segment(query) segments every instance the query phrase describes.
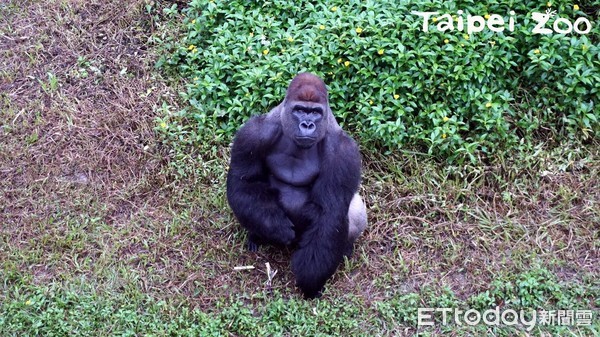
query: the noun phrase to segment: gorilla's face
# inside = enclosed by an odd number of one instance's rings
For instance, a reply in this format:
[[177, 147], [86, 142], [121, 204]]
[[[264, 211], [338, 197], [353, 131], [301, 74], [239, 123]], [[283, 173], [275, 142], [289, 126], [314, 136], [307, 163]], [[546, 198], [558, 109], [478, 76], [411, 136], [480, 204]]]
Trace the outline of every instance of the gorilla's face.
[[281, 117], [283, 131], [285, 136], [293, 140], [296, 145], [301, 148], [310, 148], [324, 138], [328, 129], [328, 123], [331, 113], [328, 103], [327, 96], [327, 90], [321, 79], [312, 74], [304, 73], [295, 77], [288, 88]]
[[303, 148], [310, 148], [324, 137], [325, 126], [323, 122], [324, 118], [325, 107], [320, 103], [308, 102], [289, 102], [285, 109], [284, 113], [288, 115], [290, 120], [291, 125], [294, 130], [291, 136], [298, 147]]

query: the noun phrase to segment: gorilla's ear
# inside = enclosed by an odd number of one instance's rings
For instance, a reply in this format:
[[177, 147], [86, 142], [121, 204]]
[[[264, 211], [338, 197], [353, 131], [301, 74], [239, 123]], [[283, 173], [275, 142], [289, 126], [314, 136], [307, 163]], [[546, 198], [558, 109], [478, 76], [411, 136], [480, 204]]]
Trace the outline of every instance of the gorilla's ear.
[[327, 111], [326, 116], [327, 114], [327, 119], [328, 129], [331, 131], [341, 130], [341, 128], [336, 119], [331, 109], [329, 104], [327, 104]]

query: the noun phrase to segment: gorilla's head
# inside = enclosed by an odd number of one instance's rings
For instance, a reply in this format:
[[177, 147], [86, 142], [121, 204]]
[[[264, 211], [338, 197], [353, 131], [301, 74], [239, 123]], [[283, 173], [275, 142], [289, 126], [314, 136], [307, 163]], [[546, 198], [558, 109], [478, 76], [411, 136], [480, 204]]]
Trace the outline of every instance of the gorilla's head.
[[328, 96], [327, 89], [323, 81], [317, 76], [310, 73], [300, 73], [291, 82], [288, 88], [284, 102], [281, 118], [284, 135], [295, 142], [296, 145], [301, 148], [309, 148], [323, 139], [329, 127], [330, 120], [333, 118], [328, 102]]

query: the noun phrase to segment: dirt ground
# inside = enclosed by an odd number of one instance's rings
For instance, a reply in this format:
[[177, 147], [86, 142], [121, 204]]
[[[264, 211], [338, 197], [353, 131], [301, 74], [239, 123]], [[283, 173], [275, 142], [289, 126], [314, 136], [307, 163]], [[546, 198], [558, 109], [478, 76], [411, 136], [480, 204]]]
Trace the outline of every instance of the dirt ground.
[[151, 78], [155, 55], [149, 55], [146, 41], [153, 28], [150, 16], [141, 21], [144, 1], [13, 1], [3, 5], [6, 13], [0, 20], [0, 91], [3, 128], [0, 133], [1, 151], [0, 183], [3, 191], [2, 214], [3, 222], [17, 222], [25, 226], [51, 217], [53, 212], [76, 212], [90, 208], [89, 203], [101, 203], [108, 223], [123, 223], [134, 213], [158, 203], [162, 182], [158, 173], [163, 159], [157, 148], [157, 141], [153, 131], [155, 115], [161, 100], [169, 101], [173, 94], [164, 84]]

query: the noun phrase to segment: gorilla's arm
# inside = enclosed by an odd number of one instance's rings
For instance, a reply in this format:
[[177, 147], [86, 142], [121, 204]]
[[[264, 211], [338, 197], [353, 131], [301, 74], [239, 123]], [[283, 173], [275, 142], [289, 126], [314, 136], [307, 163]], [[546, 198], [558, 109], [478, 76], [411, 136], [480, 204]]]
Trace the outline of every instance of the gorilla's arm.
[[361, 170], [360, 155], [357, 145], [346, 135], [341, 132], [328, 136], [324, 145], [325, 153], [319, 175], [313, 187], [307, 207], [319, 210], [312, 222], [300, 239], [298, 250], [292, 255], [292, 269], [297, 279], [297, 284], [308, 298], [318, 297], [326, 282], [336, 270], [343, 258], [344, 254], [352, 243], [348, 239], [348, 209], [351, 201], [359, 186]]
[[277, 190], [270, 187], [268, 179], [268, 171], [265, 166], [266, 151], [273, 146], [281, 134], [280, 128], [276, 123], [272, 123], [263, 116], [259, 116], [248, 121], [237, 133], [231, 151], [231, 160], [227, 180], [227, 197], [230, 205], [236, 217], [242, 226], [248, 230], [250, 235], [248, 243], [251, 250], [256, 250], [256, 243], [252, 241], [255, 236], [265, 239], [269, 243], [290, 244], [295, 236], [292, 224], [278, 203], [279, 194]]

